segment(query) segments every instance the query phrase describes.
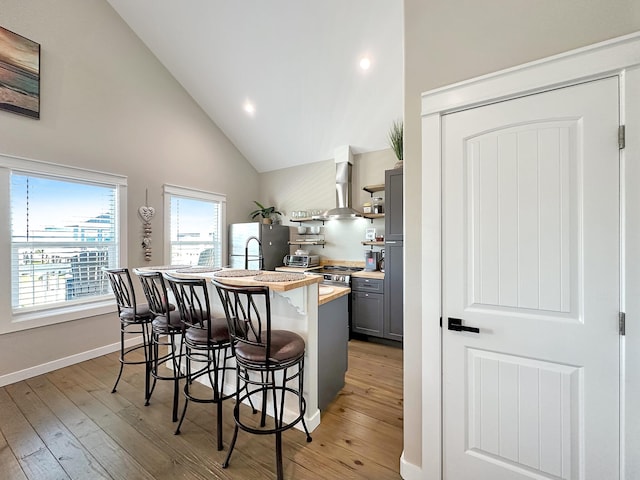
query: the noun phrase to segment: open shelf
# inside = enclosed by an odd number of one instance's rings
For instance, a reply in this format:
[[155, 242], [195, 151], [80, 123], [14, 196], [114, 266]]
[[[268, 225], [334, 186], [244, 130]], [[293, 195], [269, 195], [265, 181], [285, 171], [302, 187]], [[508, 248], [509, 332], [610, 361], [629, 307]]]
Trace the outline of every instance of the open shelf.
[[362, 245], [377, 246], [384, 246], [384, 241], [361, 241]]
[[[385, 192], [385, 184], [376, 184], [374, 185], [365, 185], [362, 189], [370, 194], [373, 199], [373, 193], [380, 192]], [[383, 218], [385, 213], [362, 213], [362, 217], [369, 219], [373, 224], [373, 220], [379, 218]]]
[[296, 234], [299, 236], [288, 242], [289, 245], [308, 246], [321, 246], [324, 248], [325, 243], [325, 239], [323, 234]]
[[290, 218], [291, 223], [292, 222], [296, 222], [300, 223], [305, 222], [311, 222], [320, 221], [324, 226], [325, 219], [318, 217], [307, 217], [305, 218]]
[[383, 184], [377, 184], [375, 185], [368, 185], [363, 187], [363, 190], [371, 194], [371, 195], [376, 192], [384, 191], [385, 189], [385, 185]]
[[325, 241], [323, 240], [319, 240], [315, 241], [313, 240], [310, 240], [306, 241], [289, 241], [288, 243], [289, 245], [308, 246], [322, 246], [324, 249]]

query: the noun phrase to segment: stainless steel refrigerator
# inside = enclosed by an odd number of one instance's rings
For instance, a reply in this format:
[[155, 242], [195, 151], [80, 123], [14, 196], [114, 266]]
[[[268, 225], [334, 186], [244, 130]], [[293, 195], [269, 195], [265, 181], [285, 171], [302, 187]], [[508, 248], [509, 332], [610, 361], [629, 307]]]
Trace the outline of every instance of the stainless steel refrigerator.
[[289, 227], [277, 224], [265, 224], [257, 222], [229, 224], [229, 266], [232, 268], [245, 269], [245, 260], [247, 260], [247, 269], [264, 270], [274, 270], [277, 266], [282, 266], [285, 255], [289, 254]]

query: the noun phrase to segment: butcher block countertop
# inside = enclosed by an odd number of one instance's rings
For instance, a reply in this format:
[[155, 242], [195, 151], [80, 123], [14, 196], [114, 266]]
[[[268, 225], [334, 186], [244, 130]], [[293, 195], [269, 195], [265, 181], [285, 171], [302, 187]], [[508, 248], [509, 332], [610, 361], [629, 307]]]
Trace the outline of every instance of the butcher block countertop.
[[[348, 295], [352, 290], [348, 287], [343, 287], [331, 285], [324, 285], [320, 284], [319, 289], [318, 306], [322, 305], [332, 301], [345, 295]], [[292, 267], [283, 266], [279, 267], [276, 267], [276, 271], [281, 272], [294, 272], [298, 273], [305, 272], [312, 272], [320, 269], [323, 267], [311, 267], [307, 268], [301, 267]], [[319, 275], [315, 276], [311, 275], [312, 277], [320, 279], [317, 281], [322, 281], [322, 277]], [[323, 291], [327, 292], [329, 293], [323, 293]]]
[[365, 270], [353, 273], [352, 272], [352, 277], [362, 278], [379, 279], [384, 279], [384, 272], [376, 271], [363, 271]]
[[312, 272], [315, 270], [319, 270], [323, 267], [318, 266], [314, 267], [296, 267], [280, 266], [275, 268], [276, 271], [288, 272], [297, 273]]
[[[319, 293], [318, 304], [319, 306], [325, 304], [343, 296], [348, 295], [351, 291], [350, 287], [329, 286], [319, 285]], [[323, 288], [328, 288], [333, 289], [328, 293], [323, 295]]]
[[[278, 292], [285, 292], [317, 283], [322, 280], [322, 276], [306, 275], [301, 280], [285, 281], [256, 281], [253, 276], [231, 277], [219, 277], [212, 273], [180, 273], [175, 276], [193, 277], [209, 279], [215, 279], [221, 283], [233, 286], [259, 286], [266, 285], [272, 290]], [[273, 275], [278, 272], [268, 271], [256, 271], [255, 274]]]

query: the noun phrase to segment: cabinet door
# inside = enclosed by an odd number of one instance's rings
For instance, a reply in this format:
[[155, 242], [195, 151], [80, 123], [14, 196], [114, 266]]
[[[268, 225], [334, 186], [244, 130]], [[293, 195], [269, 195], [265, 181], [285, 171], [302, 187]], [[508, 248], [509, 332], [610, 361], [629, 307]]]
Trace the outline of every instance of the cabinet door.
[[385, 271], [384, 290], [385, 294], [384, 311], [384, 337], [393, 340], [402, 341], [403, 337], [403, 242], [387, 242], [385, 245]]
[[353, 332], [372, 336], [383, 337], [383, 311], [384, 295], [366, 292], [352, 291], [352, 328]]
[[403, 241], [403, 169], [385, 170], [385, 234], [386, 240]]
[[384, 289], [383, 279], [362, 278], [354, 277], [351, 280], [351, 287], [353, 291], [367, 292], [372, 293], [383, 293]]

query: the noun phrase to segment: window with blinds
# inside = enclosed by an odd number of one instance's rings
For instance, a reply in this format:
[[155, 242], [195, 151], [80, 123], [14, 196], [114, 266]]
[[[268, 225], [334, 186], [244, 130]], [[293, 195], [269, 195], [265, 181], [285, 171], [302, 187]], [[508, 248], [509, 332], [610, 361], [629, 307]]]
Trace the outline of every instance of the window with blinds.
[[102, 268], [118, 265], [118, 186], [74, 179], [12, 171], [10, 175], [10, 194], [11, 282], [11, 304], [13, 312], [47, 309], [56, 306], [86, 302], [110, 295], [108, 281], [105, 277]]
[[225, 196], [178, 187], [165, 185], [165, 217], [165, 221], [169, 228], [169, 261], [172, 265], [223, 266], [224, 209], [225, 205]]

